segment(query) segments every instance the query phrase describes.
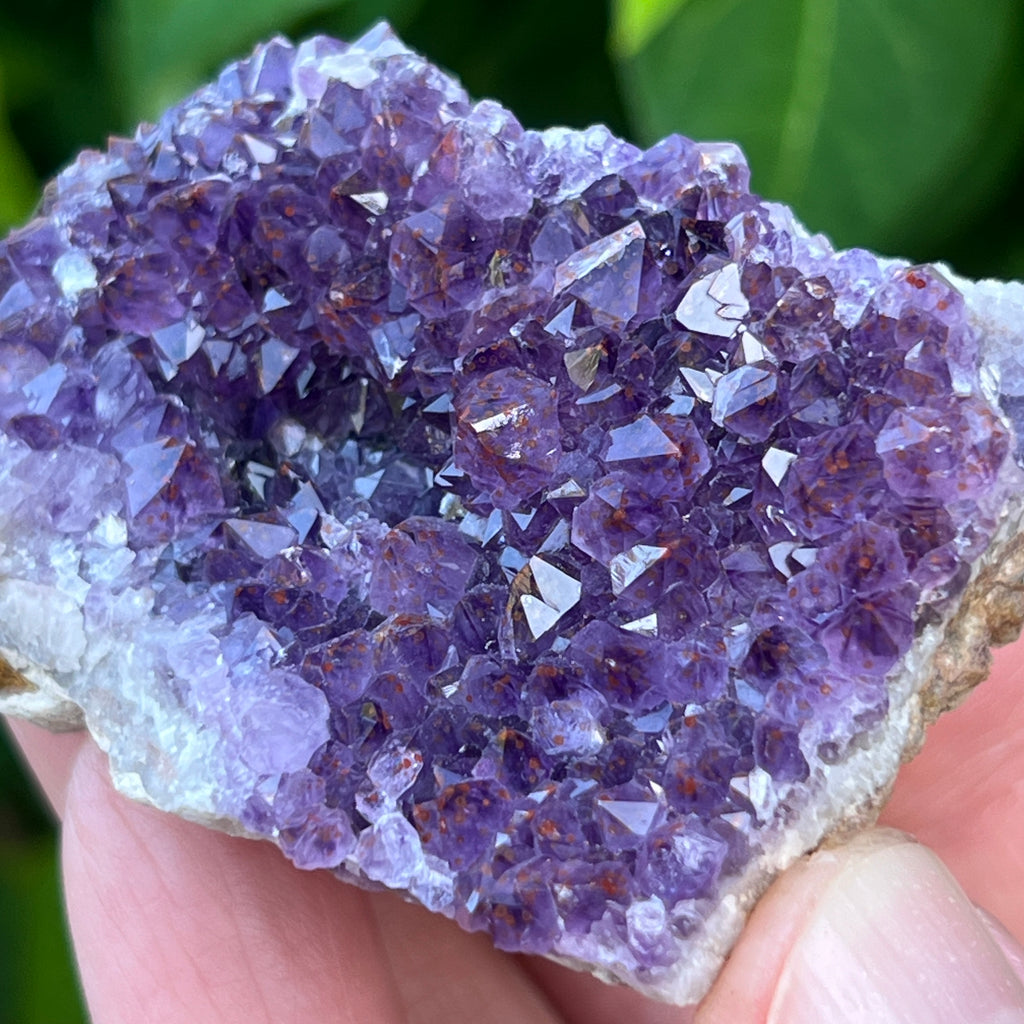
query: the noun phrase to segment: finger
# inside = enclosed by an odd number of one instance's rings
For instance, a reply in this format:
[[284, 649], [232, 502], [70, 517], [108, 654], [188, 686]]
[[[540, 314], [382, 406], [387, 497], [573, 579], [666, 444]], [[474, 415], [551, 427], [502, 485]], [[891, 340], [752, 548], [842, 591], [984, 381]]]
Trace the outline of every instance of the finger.
[[531, 1024], [558, 1024], [563, 1018], [556, 1013], [529, 975], [523, 969], [519, 960], [497, 951], [485, 935], [465, 933], [451, 922], [420, 907], [410, 905], [389, 892], [374, 899], [373, 907], [400, 996], [411, 1024]]
[[992, 676], [968, 697], [964, 705], [932, 725], [922, 753], [901, 771], [891, 800], [882, 817], [882, 823], [908, 831], [934, 850], [946, 862], [973, 901], [994, 913], [1020, 941], [1024, 940], [1024, 889], [1019, 882], [1024, 875], [1024, 779], [1020, 767], [1024, 762], [1024, 647], [1019, 643], [996, 652]]
[[206, 1020], [220, 1024], [284, 1024], [314, 1020], [330, 1024], [397, 1024], [404, 1019], [366, 894], [325, 874], [296, 871], [268, 844], [236, 840], [124, 800], [110, 789], [104, 757], [88, 745], [76, 762], [67, 794], [63, 855], [69, 917], [84, 989], [95, 1024], [185, 1024]]
[[73, 764], [87, 736], [86, 732], [53, 733], [19, 719], [3, 719], [8, 730], [15, 739], [25, 761], [38, 781], [41, 790], [57, 817], [63, 817], [66, 791]]
[[538, 958], [524, 958], [524, 965], [531, 975], [547, 994], [550, 1001], [560, 1012], [567, 1024], [693, 1024], [694, 1009], [677, 1007], [654, 1001], [627, 987], [609, 985], [588, 974], [571, 970], [551, 961]]
[[903, 1024], [1016, 1024], [1024, 1021], [1024, 984], [977, 911], [935, 855], [897, 833], [878, 831], [864, 834], [842, 848], [819, 852], [782, 876], [760, 902], [716, 985], [698, 1013], [697, 1024], [809, 1024], [833, 1020], [853, 1024], [899, 1021]]

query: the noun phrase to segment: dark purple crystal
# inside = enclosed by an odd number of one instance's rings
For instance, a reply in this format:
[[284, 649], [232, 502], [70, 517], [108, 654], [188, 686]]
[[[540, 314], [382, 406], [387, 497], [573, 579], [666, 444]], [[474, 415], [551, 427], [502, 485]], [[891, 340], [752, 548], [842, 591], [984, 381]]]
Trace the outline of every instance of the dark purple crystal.
[[[155, 649], [145, 669], [225, 752], [210, 811], [277, 840], [294, 862], [401, 889], [506, 947], [595, 961], [611, 972], [654, 984], [684, 940], [813, 790], [887, 711], [886, 678], [929, 615], [940, 614], [993, 527], [986, 498], [1011, 445], [1007, 428], [977, 389], [977, 347], [956, 291], [933, 269], [883, 265], [864, 252], [838, 254], [751, 193], [738, 150], [674, 137], [644, 152], [602, 130], [528, 132], [495, 103], [472, 104], [458, 85], [379, 28], [358, 43], [274, 41], [107, 154], [86, 153], [49, 188], [39, 217], [0, 245], [0, 408], [3, 517], [37, 522], [38, 549], [2, 572], [81, 593], [89, 630], [115, 632], [140, 608], [181, 635], [180, 647]], [[138, 778], [157, 772], [140, 754]]]

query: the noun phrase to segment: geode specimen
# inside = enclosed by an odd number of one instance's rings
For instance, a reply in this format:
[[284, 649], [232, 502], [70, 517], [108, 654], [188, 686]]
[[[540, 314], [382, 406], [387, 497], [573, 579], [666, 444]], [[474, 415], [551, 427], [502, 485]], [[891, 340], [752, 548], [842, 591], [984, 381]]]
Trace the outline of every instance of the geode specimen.
[[324, 38], [268, 44], [153, 125], [81, 158], [49, 187], [39, 216], [0, 246], [0, 681], [6, 710], [58, 726], [86, 725], [109, 754], [117, 786], [135, 798], [232, 832], [274, 840], [299, 867], [330, 869], [365, 886], [391, 886], [508, 949], [544, 954], [681, 1004], [701, 997], [756, 897], [777, 871], [830, 834], [870, 819], [925, 722], [985, 673], [988, 642], [1008, 640], [1020, 619], [1020, 451], [1013, 421], [1024, 405], [1023, 287], [957, 283], [945, 272], [832, 249], [779, 206], [752, 196], [739, 150], [672, 137], [644, 152], [601, 129], [526, 131], [495, 102], [470, 103], [459, 85], [379, 27], [351, 46]]

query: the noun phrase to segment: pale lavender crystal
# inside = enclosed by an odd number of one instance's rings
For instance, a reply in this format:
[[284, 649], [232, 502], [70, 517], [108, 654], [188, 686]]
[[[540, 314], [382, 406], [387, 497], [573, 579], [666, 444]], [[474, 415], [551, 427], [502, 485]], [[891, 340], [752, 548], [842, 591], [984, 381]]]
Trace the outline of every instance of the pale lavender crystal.
[[[80, 159], [49, 187], [39, 216], [0, 245], [0, 652], [31, 683], [82, 709], [125, 791], [186, 815], [276, 842], [298, 865], [400, 890], [510, 949], [551, 955], [683, 1003], [700, 996], [752, 899], [768, 878], [886, 785], [907, 739], [910, 697], [894, 681], [916, 637], [950, 616], [998, 522], [1013, 435], [980, 375], [981, 354], [960, 292], [939, 271], [840, 253], [752, 193], [738, 149], [673, 137], [644, 152], [599, 129], [528, 131], [496, 103], [479, 103], [381, 27], [351, 46], [327, 39], [269, 43], [151, 126]], [[45, 624], [21, 611], [46, 606]]]

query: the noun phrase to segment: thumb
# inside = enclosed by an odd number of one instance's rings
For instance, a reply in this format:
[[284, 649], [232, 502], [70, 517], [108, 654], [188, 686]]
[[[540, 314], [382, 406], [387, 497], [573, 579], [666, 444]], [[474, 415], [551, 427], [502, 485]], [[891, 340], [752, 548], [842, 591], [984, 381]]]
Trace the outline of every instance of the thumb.
[[766, 894], [698, 1018], [698, 1024], [745, 1024], [756, 1021], [768, 1024], [1019, 1024], [1024, 1024], [1024, 952], [1012, 937], [974, 907], [943, 864], [930, 850], [893, 831], [875, 831], [858, 837], [844, 847], [819, 852], [787, 874]]

